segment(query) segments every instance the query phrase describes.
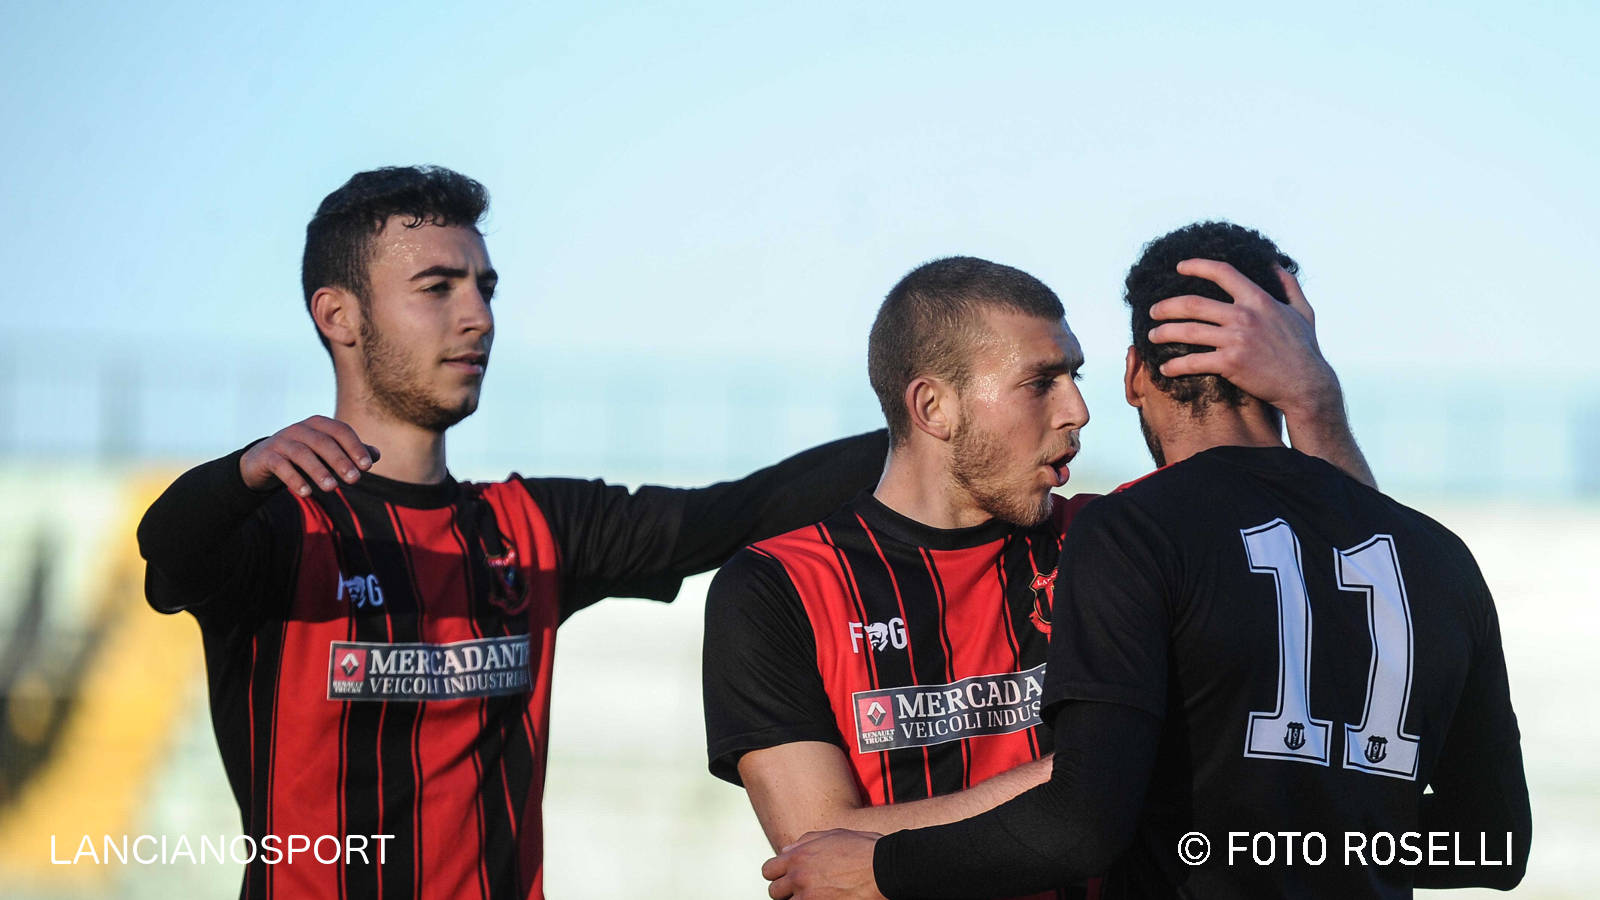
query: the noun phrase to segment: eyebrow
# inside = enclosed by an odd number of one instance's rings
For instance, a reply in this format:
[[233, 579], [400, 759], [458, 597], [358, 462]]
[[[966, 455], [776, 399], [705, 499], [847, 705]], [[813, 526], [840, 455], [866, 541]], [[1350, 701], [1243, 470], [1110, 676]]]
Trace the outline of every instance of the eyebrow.
[[1082, 368], [1085, 362], [1084, 358], [1080, 355], [1075, 357], [1065, 358], [1048, 362], [1035, 363], [1027, 369], [1027, 377], [1033, 378], [1050, 375], [1070, 374]]
[[[455, 278], [459, 279], [467, 277], [468, 273], [466, 269], [442, 265], [435, 265], [419, 272], [410, 277], [410, 282], [432, 277]], [[485, 269], [479, 276], [479, 281], [498, 282], [498, 273], [492, 269]]]

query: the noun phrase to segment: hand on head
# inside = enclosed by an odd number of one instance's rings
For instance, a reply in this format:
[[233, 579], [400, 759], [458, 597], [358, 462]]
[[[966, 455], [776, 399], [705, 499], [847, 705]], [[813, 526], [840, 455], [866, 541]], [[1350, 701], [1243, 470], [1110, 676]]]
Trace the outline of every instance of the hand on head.
[[1178, 273], [1214, 281], [1234, 299], [1232, 304], [1196, 295], [1185, 295], [1164, 299], [1150, 308], [1151, 318], [1165, 321], [1148, 333], [1154, 343], [1187, 343], [1215, 347], [1213, 351], [1192, 353], [1165, 362], [1160, 373], [1169, 377], [1199, 374], [1219, 374], [1241, 390], [1281, 410], [1310, 407], [1338, 390], [1336, 376], [1322, 355], [1316, 339], [1314, 313], [1295, 277], [1279, 267], [1276, 271], [1290, 302], [1284, 305], [1228, 263], [1204, 259], [1189, 259], [1178, 264]]

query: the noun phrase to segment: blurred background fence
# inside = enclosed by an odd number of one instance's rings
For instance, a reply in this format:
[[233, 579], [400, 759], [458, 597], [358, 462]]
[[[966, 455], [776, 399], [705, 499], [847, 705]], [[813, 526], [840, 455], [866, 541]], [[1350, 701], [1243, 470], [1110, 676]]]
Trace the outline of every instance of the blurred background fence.
[[[57, 866], [86, 835], [232, 836], [239, 826], [210, 731], [197, 629], [187, 617], [160, 617], [145, 609], [133, 527], [145, 507], [178, 470], [330, 406], [331, 378], [315, 347], [272, 352], [217, 344], [123, 345], [40, 335], [0, 342], [0, 653], [0, 894], [40, 898], [230, 896], [237, 890], [238, 869], [230, 864]], [[1586, 712], [1594, 679], [1586, 660], [1600, 636], [1600, 483], [1592, 463], [1600, 452], [1600, 412], [1593, 383], [1516, 384], [1406, 372], [1345, 372], [1344, 379], [1356, 430], [1385, 489], [1446, 522], [1472, 545], [1498, 599], [1535, 801], [1537, 844], [1524, 896], [1579, 897], [1588, 891], [1590, 847], [1600, 838], [1600, 761], [1590, 753], [1600, 729]], [[669, 608], [626, 600], [599, 605], [564, 626], [558, 652], [547, 817], [550, 894], [563, 898], [763, 896], [757, 868], [767, 851], [742, 794], [705, 773], [699, 693], [699, 632], [706, 577], [698, 577]], [[504, 351], [493, 360], [483, 409], [451, 434], [451, 466], [458, 477], [501, 478], [509, 471], [690, 484], [729, 477], [838, 434], [876, 427], [880, 419], [859, 360], [575, 352], [553, 347], [535, 358]], [[1087, 394], [1093, 415], [1074, 474], [1073, 490], [1105, 490], [1146, 470], [1147, 460], [1117, 382], [1091, 349]]]
[[[550, 348], [529, 359], [504, 350], [493, 359], [484, 410], [451, 432], [451, 466], [459, 477], [497, 478], [512, 470], [685, 482], [728, 476], [771, 461], [777, 453], [846, 432], [880, 427], [881, 419], [861, 360], [834, 356], [811, 360], [732, 354], [708, 358], [664, 351], [652, 356]], [[332, 378], [325, 359], [301, 345], [275, 354], [257, 344], [175, 343], [167, 346], [39, 335], [0, 337], [0, 459], [110, 464], [187, 462], [216, 456], [315, 412], [331, 414]], [[1402, 496], [1600, 502], [1600, 378], [1507, 379], [1493, 371], [1441, 374], [1424, 369], [1366, 369], [1342, 375], [1357, 436], [1387, 491]], [[1141, 474], [1146, 458], [1121, 398], [1120, 365], [1107, 365], [1091, 346], [1091, 372], [1084, 388], [1093, 415], [1075, 471], [1080, 479], [1120, 481]]]

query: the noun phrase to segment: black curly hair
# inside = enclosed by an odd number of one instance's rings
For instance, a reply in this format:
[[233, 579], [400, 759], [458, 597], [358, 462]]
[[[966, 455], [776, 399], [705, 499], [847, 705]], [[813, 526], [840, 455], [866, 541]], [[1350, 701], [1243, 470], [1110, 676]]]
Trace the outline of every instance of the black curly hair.
[[[409, 229], [426, 224], [445, 226], [470, 225], [475, 231], [489, 204], [488, 192], [481, 183], [450, 169], [438, 166], [386, 167], [358, 173], [322, 201], [306, 229], [301, 278], [307, 312], [311, 311], [311, 299], [317, 290], [330, 286], [351, 290], [364, 307], [369, 301], [368, 267], [373, 240], [392, 216], [401, 216]], [[318, 335], [325, 349], [332, 349], [319, 330]]]
[[975, 257], [957, 256], [933, 260], [912, 270], [892, 288], [881, 305], [870, 332], [868, 352], [869, 379], [887, 421], [892, 445], [899, 445], [910, 433], [911, 425], [904, 395], [907, 385], [918, 376], [931, 375], [948, 380], [958, 388], [965, 387], [969, 374], [969, 348], [980, 332], [980, 309], [996, 307], [1055, 320], [1064, 319], [1064, 310], [1055, 292], [1036, 278], [1021, 270]]
[[1155, 344], [1149, 338], [1149, 332], [1156, 324], [1149, 313], [1152, 306], [1165, 298], [1191, 294], [1233, 303], [1227, 292], [1210, 280], [1178, 274], [1175, 266], [1185, 259], [1204, 258], [1228, 263], [1280, 302], [1288, 303], [1288, 296], [1274, 269], [1278, 265], [1291, 274], [1298, 272], [1298, 264], [1260, 232], [1225, 221], [1202, 221], [1177, 229], [1148, 243], [1125, 277], [1125, 301], [1131, 308], [1133, 345], [1157, 388], [1200, 413], [1216, 402], [1238, 409], [1248, 395], [1219, 375], [1164, 376], [1160, 372], [1161, 364], [1188, 353], [1210, 351], [1212, 347], [1178, 343]]

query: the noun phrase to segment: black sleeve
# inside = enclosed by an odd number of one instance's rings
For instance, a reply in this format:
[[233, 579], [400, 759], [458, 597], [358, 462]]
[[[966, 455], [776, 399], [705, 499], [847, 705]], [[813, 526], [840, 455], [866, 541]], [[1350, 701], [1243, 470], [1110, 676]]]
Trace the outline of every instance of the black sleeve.
[[1159, 743], [1160, 720], [1133, 707], [1116, 703], [1068, 702], [1059, 705], [1054, 718], [1055, 751], [1051, 780], [977, 817], [943, 826], [897, 832], [879, 839], [874, 852], [874, 873], [879, 891], [891, 900], [1019, 896], [1077, 883], [1105, 872], [1133, 838]]
[[1480, 589], [1487, 606], [1485, 621], [1462, 695], [1430, 783], [1433, 793], [1422, 795], [1419, 831], [1487, 835], [1488, 847], [1503, 847], [1496, 837], [1512, 834], [1511, 858], [1507, 866], [1423, 866], [1416, 870], [1415, 886], [1421, 888], [1492, 887], [1507, 891], [1516, 886], [1525, 872], [1531, 843], [1531, 810], [1520, 748], [1520, 733], [1511, 703], [1498, 619], [1486, 587]]
[[719, 571], [708, 592], [703, 650], [703, 692], [709, 766], [714, 776], [741, 785], [736, 765], [745, 752], [798, 741], [819, 741], [843, 745], [817, 666], [814, 634], [802, 604], [780, 562], [754, 549], [740, 551]]
[[216, 597], [247, 603], [274, 556], [276, 541], [267, 506], [276, 496], [287, 496], [282, 487], [271, 491], [255, 491], [246, 486], [239, 472], [239, 462], [247, 447], [219, 459], [199, 465], [180, 476], [147, 510], [136, 531], [141, 554], [146, 561], [146, 599], [155, 610], [170, 613], [209, 606]]
[[564, 588], [561, 613], [563, 618], [605, 597], [635, 597], [665, 601], [674, 599], [683, 578], [718, 566], [742, 546], [822, 519], [879, 478], [887, 451], [887, 432], [879, 431], [820, 445], [738, 480], [695, 489], [646, 486], [634, 491], [600, 482], [569, 479], [520, 479], [546, 516], [560, 549]]

